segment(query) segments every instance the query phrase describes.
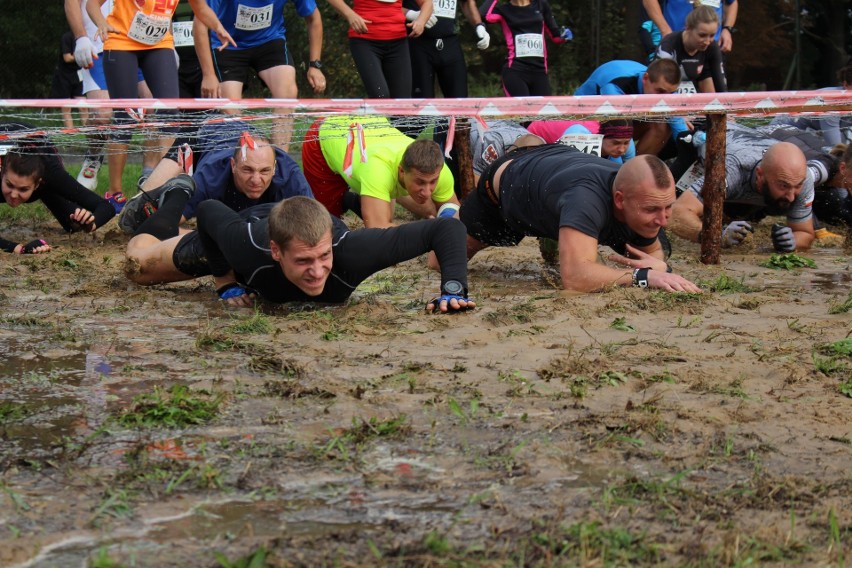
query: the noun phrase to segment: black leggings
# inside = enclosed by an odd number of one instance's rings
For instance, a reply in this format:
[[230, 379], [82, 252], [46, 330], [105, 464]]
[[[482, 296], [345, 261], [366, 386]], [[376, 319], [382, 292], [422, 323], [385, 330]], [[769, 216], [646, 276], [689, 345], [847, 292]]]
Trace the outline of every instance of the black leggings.
[[[138, 82], [137, 69], [141, 69], [147, 85], [156, 99], [180, 98], [177, 64], [174, 51], [170, 49], [148, 49], [150, 50], [128, 51], [110, 50], [104, 51], [104, 71], [110, 98], [120, 98], [127, 99], [138, 98]], [[128, 124], [134, 122], [125, 109], [114, 109], [114, 119], [116, 124]], [[158, 118], [167, 120], [171, 117], [177, 117], [179, 112], [175, 109], [157, 110]], [[128, 142], [132, 134], [130, 130], [124, 130], [114, 138], [120, 142]], [[166, 133], [173, 129], [164, 129]]]
[[447, 98], [466, 98], [468, 94], [467, 70], [461, 45], [457, 34], [440, 39], [423, 37], [409, 39], [409, 44], [413, 81], [413, 91], [412, 96], [416, 98], [434, 98], [435, 94], [434, 84], [436, 75], [443, 95]]
[[551, 86], [547, 74], [544, 70], [523, 70], [504, 66], [502, 72], [502, 81], [504, 90], [508, 96], [512, 97], [525, 96], [551, 96]]
[[412, 79], [411, 62], [406, 38], [386, 41], [370, 40], [359, 38], [350, 38], [350, 50], [360, 76], [364, 85], [368, 98], [410, 98], [412, 90]]

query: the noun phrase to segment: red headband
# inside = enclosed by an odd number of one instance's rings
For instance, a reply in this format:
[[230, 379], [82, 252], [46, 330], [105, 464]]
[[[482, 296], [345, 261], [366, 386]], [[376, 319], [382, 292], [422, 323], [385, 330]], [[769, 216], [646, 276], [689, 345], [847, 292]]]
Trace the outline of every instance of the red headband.
[[603, 123], [600, 128], [600, 133], [606, 138], [629, 139], [633, 138], [633, 129], [632, 125], [616, 125]]

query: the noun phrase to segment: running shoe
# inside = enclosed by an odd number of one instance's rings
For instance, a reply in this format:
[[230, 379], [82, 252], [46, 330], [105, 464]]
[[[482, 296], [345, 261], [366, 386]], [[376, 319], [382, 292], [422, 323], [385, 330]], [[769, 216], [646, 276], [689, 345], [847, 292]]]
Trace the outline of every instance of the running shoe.
[[107, 191], [104, 195], [104, 198], [112, 205], [116, 213], [119, 214], [123, 209], [127, 201], [125, 196], [122, 191], [118, 191], [113, 193]]
[[87, 155], [84, 160], [77, 178], [77, 182], [93, 192], [97, 188], [98, 182], [97, 176], [102, 163], [102, 155], [95, 156]]
[[181, 174], [159, 187], [149, 191], [142, 190], [126, 202], [118, 222], [119, 227], [127, 234], [133, 234], [143, 222], [155, 212], [163, 202], [167, 193], [174, 190], [184, 191], [191, 198], [195, 191], [196, 186], [191, 177], [185, 174]]

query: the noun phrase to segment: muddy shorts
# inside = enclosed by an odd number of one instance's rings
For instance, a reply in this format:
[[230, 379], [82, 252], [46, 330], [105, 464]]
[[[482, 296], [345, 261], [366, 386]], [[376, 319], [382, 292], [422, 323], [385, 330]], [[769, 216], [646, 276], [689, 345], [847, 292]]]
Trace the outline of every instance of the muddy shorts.
[[181, 238], [174, 250], [172, 259], [175, 266], [179, 271], [195, 278], [210, 275], [211, 271], [207, 261], [205, 252], [199, 235], [197, 231], [192, 231]]
[[[493, 192], [493, 178], [498, 169], [507, 161], [516, 157], [510, 153], [498, 158], [487, 167], [481, 176], [476, 188], [462, 203], [459, 214], [459, 218], [467, 228], [468, 235], [489, 246], [516, 246], [524, 238], [525, 234], [511, 228], [506, 224], [500, 203], [500, 197]], [[504, 179], [510, 179], [510, 165], [501, 174], [501, 187]]]
[[[489, 173], [497, 168], [489, 168], [480, 179], [476, 189], [462, 203], [459, 214], [459, 218], [467, 229], [468, 235], [489, 246], [516, 246], [525, 237], [524, 233], [512, 229], [506, 224], [501, 207], [495, 204], [493, 200], [489, 195], [486, 187], [490, 179]], [[508, 169], [503, 172], [504, 180]]]

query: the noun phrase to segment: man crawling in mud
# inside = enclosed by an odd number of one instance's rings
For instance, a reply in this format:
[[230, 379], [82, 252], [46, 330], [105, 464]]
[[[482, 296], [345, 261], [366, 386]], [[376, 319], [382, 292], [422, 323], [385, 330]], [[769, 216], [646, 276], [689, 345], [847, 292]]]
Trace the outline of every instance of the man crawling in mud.
[[376, 272], [430, 251], [435, 253], [441, 268], [441, 289], [439, 295], [426, 304], [427, 311], [454, 312], [475, 308], [475, 303], [467, 298], [467, 268], [464, 226], [454, 218], [440, 218], [415, 222], [387, 229], [365, 229], [350, 231], [343, 222], [331, 216], [321, 203], [299, 195], [274, 204], [261, 205], [236, 213], [218, 200], [203, 201], [198, 208], [198, 229], [180, 236], [178, 228], [183, 208], [194, 192], [192, 178], [184, 175], [173, 179], [165, 189], [160, 208], [141, 225], [128, 244], [126, 274], [131, 281], [146, 285], [186, 280], [212, 274], [219, 298], [234, 306], [250, 306], [258, 298], [274, 303], [297, 302], [343, 303], [359, 284]]
[[[565, 289], [586, 292], [599, 290], [612, 286], [640, 286], [675, 292], [700, 292], [699, 286], [672, 272], [666, 262], [659, 236], [668, 223], [675, 197], [675, 185], [671, 174], [663, 162], [654, 156], [639, 156], [621, 166], [563, 145], [546, 145], [517, 150], [497, 160], [484, 172], [476, 189], [463, 201], [459, 215], [468, 232], [468, 259], [487, 246], [515, 246], [527, 235], [557, 240], [562, 285]], [[599, 244], [609, 246], [618, 253], [609, 259], [629, 269], [611, 267], [597, 261]]]

